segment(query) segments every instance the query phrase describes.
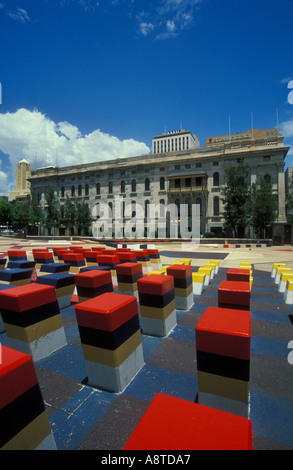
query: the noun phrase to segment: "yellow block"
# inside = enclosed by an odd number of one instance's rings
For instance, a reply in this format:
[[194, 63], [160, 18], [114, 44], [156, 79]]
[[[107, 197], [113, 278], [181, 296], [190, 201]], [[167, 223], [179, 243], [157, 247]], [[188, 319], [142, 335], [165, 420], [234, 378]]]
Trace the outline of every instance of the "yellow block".
[[203, 283], [206, 275], [205, 273], [192, 273], [192, 281], [194, 282]]
[[287, 290], [292, 291], [293, 291], [293, 281], [287, 281]]
[[245, 266], [243, 265], [247, 266], [247, 265], [251, 267], [251, 262], [246, 261], [242, 261], [241, 263], [240, 261], [240, 267]]
[[278, 267], [277, 270], [277, 274], [290, 273], [292, 272], [291, 268], [285, 267]]
[[191, 265], [191, 259], [181, 259], [181, 263], [183, 263], [185, 265]]
[[293, 273], [291, 272], [285, 272], [281, 274], [281, 281], [290, 281], [292, 280], [293, 282]]
[[273, 265], [273, 269], [277, 269], [279, 267], [286, 267], [286, 264], [284, 263], [274, 263]]
[[152, 274], [161, 275], [162, 274], [161, 271], [157, 270], [152, 270], [154, 271], [151, 271], [147, 274], [150, 275], [154, 275]]
[[217, 264], [215, 265], [220, 266], [220, 261], [218, 260], [210, 260], [210, 263]]
[[166, 274], [167, 272], [167, 266], [163, 266], [161, 270], [162, 275], [163, 274]]
[[198, 270], [199, 273], [204, 273], [210, 275], [211, 275], [212, 269], [211, 267], [203, 266], [205, 267], [200, 267]]
[[249, 280], [250, 284], [250, 289], [252, 287], [253, 279], [253, 277], [250, 277], [250, 282]]

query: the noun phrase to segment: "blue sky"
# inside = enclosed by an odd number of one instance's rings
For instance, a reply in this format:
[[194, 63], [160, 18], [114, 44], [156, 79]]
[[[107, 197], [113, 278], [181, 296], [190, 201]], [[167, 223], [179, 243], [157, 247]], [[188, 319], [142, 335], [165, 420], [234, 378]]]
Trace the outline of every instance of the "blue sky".
[[[0, 194], [6, 194], [13, 188], [16, 162], [23, 157], [29, 160], [33, 168], [57, 163], [59, 166], [149, 153], [153, 136], [182, 128], [195, 132], [202, 147], [207, 137], [229, 133], [229, 115], [232, 132], [241, 132], [251, 128], [251, 112], [255, 128], [265, 129], [277, 126], [277, 109], [281, 129], [286, 135], [285, 144], [293, 143], [293, 99], [288, 98], [293, 79], [292, 0], [36, 0], [0, 0], [0, 80], [2, 91], [0, 110]], [[286, 165], [293, 165], [293, 152], [286, 160]]]

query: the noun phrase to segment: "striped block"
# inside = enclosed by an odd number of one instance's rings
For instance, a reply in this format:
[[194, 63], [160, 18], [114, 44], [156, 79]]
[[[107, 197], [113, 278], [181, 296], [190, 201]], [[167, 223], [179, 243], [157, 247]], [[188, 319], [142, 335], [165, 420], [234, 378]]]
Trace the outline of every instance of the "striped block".
[[142, 264], [142, 266], [143, 274], [146, 275], [151, 271], [152, 271], [152, 267], [149, 256], [147, 250], [135, 250], [133, 251], [136, 257], [137, 262]]
[[95, 251], [88, 251], [90, 250], [84, 252], [84, 257], [86, 261], [86, 265], [90, 267], [91, 266], [98, 266], [98, 263], [97, 258], [99, 254], [99, 252]]
[[117, 393], [123, 391], [144, 364], [143, 353], [137, 306], [137, 302], [134, 297], [115, 293], [106, 293], [76, 305], [75, 309], [77, 321], [88, 378], [88, 384], [101, 389]]
[[73, 273], [72, 274], [80, 272], [80, 268], [86, 266], [86, 263], [84, 257], [82, 253], [67, 253], [63, 254], [63, 262], [66, 263], [70, 264], [69, 273]]
[[0, 270], [5, 269], [7, 261], [6, 258], [1, 258], [0, 261]]
[[203, 274], [205, 274], [204, 286], [208, 286], [210, 282], [211, 278], [212, 267], [199, 267], [198, 272], [198, 273]]
[[53, 287], [33, 283], [28, 285], [0, 291], [0, 296], [1, 312], [6, 332], [10, 347], [32, 356], [33, 361], [37, 361], [49, 355], [67, 344], [55, 290]]
[[39, 284], [49, 286], [53, 286], [56, 292], [58, 304], [60, 310], [67, 307], [71, 305], [71, 299], [76, 287], [74, 275], [70, 273], [56, 272], [58, 273], [49, 274], [42, 276], [38, 276], [36, 282]]
[[250, 280], [250, 270], [246, 269], [229, 268], [227, 272], [227, 280], [230, 281], [245, 282], [249, 282]]
[[140, 309], [138, 292], [137, 281], [143, 277], [142, 267], [141, 263], [126, 262], [116, 266], [118, 289], [121, 294], [132, 295], [136, 297], [138, 304], [138, 312], [140, 316]]
[[53, 249], [54, 261], [57, 262], [61, 263], [63, 262], [63, 258], [64, 254], [67, 254], [71, 252], [66, 248], [56, 248], [58, 249]]
[[40, 276], [57, 273], [68, 273], [70, 268], [70, 265], [66, 263], [50, 263], [42, 265], [41, 266], [38, 275], [39, 276]]
[[110, 271], [94, 270], [90, 270], [85, 272], [77, 274], [74, 276], [79, 302], [83, 302], [87, 300], [108, 292], [113, 292], [113, 287], [111, 273]]
[[0, 271], [0, 283], [3, 284], [18, 286], [22, 286], [30, 283], [32, 275], [32, 271], [31, 269], [27, 269], [15, 268], [9, 269], [5, 269]]
[[220, 261], [218, 260], [210, 260], [209, 264], [210, 263], [211, 264], [212, 263], [215, 267], [215, 274], [218, 274], [220, 266]]
[[287, 304], [292, 305], [293, 303], [293, 281], [289, 280], [287, 280], [286, 288], [284, 294], [284, 302]]
[[[122, 450], [134, 450], [180, 450], [184, 449], [195, 450], [252, 450], [252, 422], [248, 419], [175, 397], [159, 393], [154, 397]], [[166, 454], [164, 463], [173, 464], [177, 462], [178, 455]], [[184, 457], [179, 455], [178, 463], [184, 463]]]
[[134, 253], [132, 252], [119, 252], [121, 251], [117, 252], [117, 255], [119, 258], [120, 263], [137, 263], [136, 257]]
[[176, 324], [176, 308], [175, 299], [174, 280], [173, 276], [165, 275], [150, 275], [137, 280], [140, 309], [140, 315], [142, 331], [145, 334], [156, 336], [167, 336]]
[[280, 285], [279, 284], [281, 280], [281, 275], [285, 273], [290, 274], [288, 273], [292, 273], [292, 272], [291, 268], [285, 267], [277, 267], [276, 271], [276, 275], [275, 276], [274, 281], [276, 285]]
[[204, 268], [209, 268], [211, 269], [210, 280], [212, 280], [214, 278], [215, 274], [215, 267], [214, 263], [209, 263], [211, 262], [207, 263], [204, 266]]
[[250, 310], [250, 299], [251, 291], [249, 282], [223, 281], [222, 281], [218, 288], [218, 307], [229, 308], [241, 310]]
[[36, 267], [37, 273], [39, 272], [41, 265], [45, 264], [54, 263], [54, 257], [52, 252], [46, 251], [36, 251], [38, 252], [33, 252], [34, 260], [36, 264]]
[[[104, 253], [97, 258], [99, 267], [100, 266], [107, 266], [111, 267], [111, 272], [113, 287], [117, 287], [118, 286], [116, 269], [116, 265], [121, 263], [120, 262], [119, 258], [116, 254], [112, 255], [105, 253], [104, 255]], [[111, 251], [113, 250], [106, 250], [106, 252]]]
[[286, 265], [285, 263], [274, 263], [273, 266], [271, 273], [271, 277], [274, 278], [275, 278], [277, 269], [279, 267], [284, 267], [285, 269]]
[[1, 423], [0, 438], [0, 450], [56, 450], [56, 444], [50, 426], [39, 384], [31, 356], [10, 348], [0, 345], [0, 387], [1, 391], [0, 398], [0, 419]]
[[162, 266], [160, 255], [159, 251], [156, 249], [146, 249], [147, 253], [148, 253], [151, 265], [153, 270], [161, 270]]
[[[0, 310], [0, 333], [5, 332], [4, 322], [3, 321], [1, 313], [1, 307]], [[1, 290], [10, 289], [14, 287], [15, 286], [3, 284], [0, 284], [0, 292]]]
[[176, 309], [184, 310], [188, 310], [193, 304], [193, 288], [192, 269], [191, 265], [173, 265], [167, 268], [167, 275], [173, 276], [174, 280], [175, 303]]
[[203, 292], [205, 279], [205, 274], [203, 273], [192, 273], [193, 289], [193, 294], [195, 295], [199, 295]]
[[28, 269], [32, 271], [35, 269], [35, 261], [23, 260], [19, 261], [8, 261], [7, 265], [7, 269]]
[[236, 310], [213, 307], [208, 307], [196, 326], [195, 331], [197, 362], [198, 394], [198, 403], [247, 418], [249, 414], [250, 345], [251, 341], [251, 315], [249, 311]]
[[293, 273], [291, 272], [286, 273], [286, 272], [281, 274], [281, 279], [278, 285], [278, 291], [282, 293], [285, 293], [287, 284], [287, 281], [293, 281]]
[[8, 257], [9, 261], [14, 261], [27, 260], [27, 254], [25, 250], [8, 250]]

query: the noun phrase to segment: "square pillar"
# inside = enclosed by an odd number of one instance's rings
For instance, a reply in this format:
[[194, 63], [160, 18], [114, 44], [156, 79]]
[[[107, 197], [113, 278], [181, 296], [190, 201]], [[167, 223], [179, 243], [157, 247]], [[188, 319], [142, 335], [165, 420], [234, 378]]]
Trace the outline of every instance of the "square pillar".
[[151, 264], [149, 255], [147, 250], [135, 250], [133, 251], [136, 257], [137, 262], [142, 264], [142, 266], [143, 274], [146, 275], [151, 271], [152, 271], [152, 266]]
[[0, 270], [0, 283], [3, 284], [18, 286], [21, 286], [29, 284], [31, 282], [32, 274], [33, 273], [32, 269], [27, 269], [15, 268], [9, 269], [7, 268], [3, 270]]
[[250, 299], [251, 291], [249, 282], [227, 281], [222, 281], [218, 289], [218, 307], [229, 308], [241, 310], [250, 310]]
[[247, 282], [251, 281], [250, 280], [250, 270], [246, 269], [230, 268], [227, 272], [227, 281]]
[[88, 384], [108, 391], [117, 393], [123, 391], [128, 384], [144, 364], [137, 305], [135, 297], [114, 293], [106, 293], [81, 303], [75, 306], [76, 317], [88, 376]]
[[87, 300], [98, 296], [107, 292], [113, 292], [113, 287], [111, 273], [110, 271], [94, 270], [90, 270], [82, 273], [76, 274], [74, 276], [77, 292], [79, 302], [83, 302]]
[[10, 348], [0, 345], [0, 387], [1, 391], [0, 398], [0, 413], [1, 421], [0, 444], [0, 450], [56, 450], [56, 444], [49, 422], [34, 366], [31, 356]]
[[137, 283], [139, 296], [140, 312], [140, 316], [142, 329], [142, 333], [157, 336], [167, 336], [177, 323], [176, 314], [175, 294], [174, 285], [174, 280], [173, 276], [152, 274], [137, 280]]
[[250, 359], [251, 329], [251, 315], [249, 311], [236, 310], [213, 307], [208, 307], [195, 328], [196, 344], [198, 388], [198, 403], [247, 418], [249, 414]]
[[146, 249], [147, 253], [148, 253], [151, 265], [153, 270], [161, 270], [162, 266], [159, 250], [155, 249]]
[[67, 273], [58, 272], [58, 273], [49, 274], [42, 276], [37, 277], [36, 283], [49, 286], [53, 286], [56, 292], [58, 304], [60, 310], [67, 307], [71, 305], [71, 300], [75, 290], [76, 290], [75, 279], [73, 274]]
[[173, 276], [174, 280], [175, 302], [176, 308], [182, 310], [188, 310], [193, 304], [193, 290], [192, 269], [192, 265], [173, 265], [167, 268], [167, 275]]
[[32, 356], [33, 361], [37, 361], [46, 357], [67, 344], [66, 338], [63, 326], [56, 294], [54, 287], [33, 283], [28, 285], [0, 291], [0, 298], [1, 312], [6, 332], [10, 347]]
[[70, 264], [69, 273], [75, 274], [80, 272], [80, 268], [86, 266], [86, 265], [83, 253], [67, 253], [63, 254], [63, 262], [66, 263]]

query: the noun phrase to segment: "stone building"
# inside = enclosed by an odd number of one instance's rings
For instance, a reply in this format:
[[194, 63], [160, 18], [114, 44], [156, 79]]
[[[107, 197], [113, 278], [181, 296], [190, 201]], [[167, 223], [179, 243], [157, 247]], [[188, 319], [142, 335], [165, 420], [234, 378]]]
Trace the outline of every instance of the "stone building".
[[16, 170], [16, 178], [15, 189], [9, 193], [8, 200], [11, 201], [21, 202], [29, 198], [30, 192], [30, 183], [29, 179], [31, 175], [31, 168], [30, 164], [27, 160], [23, 159], [17, 163]]
[[[217, 235], [221, 234], [223, 223], [221, 215], [222, 205], [220, 194], [220, 187], [225, 184], [225, 167], [230, 164], [237, 164], [242, 160], [250, 166], [251, 182], [257, 181], [262, 173], [272, 183], [273, 191], [278, 198], [278, 217], [274, 227], [275, 232], [284, 238], [286, 223], [284, 161], [289, 149], [284, 144], [284, 139], [277, 128], [262, 130], [254, 129], [241, 133], [206, 138], [205, 146], [200, 147], [197, 137], [188, 131], [178, 131], [163, 134], [154, 138], [152, 147], [153, 153], [148, 155], [118, 159], [66, 167], [50, 167], [38, 169], [32, 172], [30, 180], [31, 186], [42, 204], [45, 200], [44, 194], [47, 186], [52, 185], [60, 202], [64, 203], [67, 193], [70, 198], [84, 198], [89, 204], [95, 219], [99, 212], [99, 204], [104, 203], [114, 206], [115, 196], [123, 198], [123, 207], [138, 204], [146, 210], [149, 204], [163, 204], [167, 206], [173, 202], [179, 207], [180, 203], [200, 205], [200, 228], [201, 234], [212, 231]], [[175, 138], [177, 142], [177, 150], [175, 150]], [[128, 213], [123, 220], [132, 215]], [[252, 232], [246, 235], [253, 236]], [[64, 234], [61, 228], [60, 234]]]

